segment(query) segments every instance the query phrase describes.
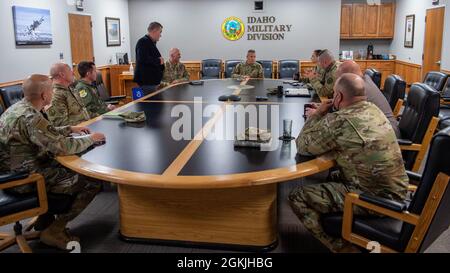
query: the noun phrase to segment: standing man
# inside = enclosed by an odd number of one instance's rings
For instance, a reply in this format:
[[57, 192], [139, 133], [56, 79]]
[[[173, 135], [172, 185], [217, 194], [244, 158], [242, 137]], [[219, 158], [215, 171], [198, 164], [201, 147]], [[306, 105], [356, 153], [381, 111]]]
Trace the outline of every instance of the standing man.
[[47, 110], [48, 119], [53, 123], [54, 126], [73, 126], [90, 119], [89, 113], [85, 107], [77, 93], [74, 92], [71, 86], [74, 82], [74, 75], [72, 70], [67, 64], [61, 63], [56, 63], [51, 67], [50, 74], [53, 81], [53, 91], [54, 93], [51, 105]]
[[83, 61], [78, 64], [78, 72], [81, 78], [78, 82], [75, 87], [75, 93], [77, 93], [81, 100], [84, 105], [89, 112], [91, 118], [98, 116], [115, 109], [115, 106], [110, 104], [108, 105], [99, 97], [97, 89], [94, 83], [97, 78], [97, 70], [94, 62]]
[[173, 84], [189, 81], [189, 74], [186, 69], [184, 65], [180, 62], [181, 54], [179, 48], [172, 48], [169, 52], [169, 61], [166, 61], [164, 65], [164, 72], [161, 85], [166, 86]]
[[[87, 179], [60, 165], [53, 157], [60, 155], [73, 155], [84, 151], [94, 144], [105, 140], [105, 136], [100, 133], [90, 133], [88, 128], [71, 126], [55, 127], [42, 115], [41, 110], [52, 101], [52, 82], [48, 76], [35, 74], [27, 78], [23, 84], [24, 99], [10, 107], [0, 118], [0, 173], [7, 172], [7, 173], [16, 172], [41, 173], [44, 177], [47, 192], [69, 195], [73, 197], [73, 203], [67, 212], [57, 215], [55, 220], [51, 214], [53, 222], [41, 232], [40, 238], [43, 243], [65, 250], [68, 242], [79, 239], [71, 235], [66, 228], [67, 223], [79, 215], [92, 200], [100, 189], [100, 185]], [[12, 189], [15, 192], [27, 194], [36, 190], [30, 185], [25, 185]], [[70, 133], [89, 134], [79, 138], [71, 138]]]
[[247, 80], [251, 78], [257, 78], [261, 79], [264, 78], [264, 72], [262, 67], [261, 64], [257, 63], [256, 60], [256, 54], [255, 50], [251, 49], [249, 50], [248, 50], [245, 63], [240, 63], [234, 67], [233, 71], [232, 72], [232, 78], [237, 79], [242, 79]]
[[[333, 238], [326, 234], [322, 228], [320, 219], [322, 214], [338, 212], [343, 212], [345, 196], [350, 192], [368, 194], [397, 201], [404, 201], [408, 187], [408, 178], [404, 167], [402, 155], [394, 132], [389, 122], [383, 113], [373, 104], [366, 101], [364, 89], [365, 84], [362, 78], [356, 75], [348, 73], [342, 75], [336, 82], [333, 101], [322, 103], [320, 107], [309, 112], [309, 116], [303, 128], [296, 141], [298, 153], [303, 154], [321, 155], [326, 153], [333, 155], [341, 174], [332, 181], [324, 181], [324, 183], [297, 187], [289, 195], [290, 205], [303, 224], [313, 235], [334, 252], [341, 252], [353, 250], [349, 244], [344, 242], [341, 238]], [[367, 210], [356, 208], [355, 214], [368, 214]], [[329, 113], [331, 107], [336, 108], [337, 112]]]
[[333, 96], [333, 89], [336, 79], [336, 72], [338, 67], [338, 63], [336, 62], [332, 53], [328, 50], [323, 50], [320, 54], [318, 58], [318, 63], [319, 67], [323, 69], [323, 74], [322, 72], [320, 76], [314, 73], [307, 76], [312, 86], [316, 92], [319, 97], [325, 97], [331, 99]]
[[142, 88], [144, 95], [149, 94], [157, 89], [162, 80], [164, 68], [164, 60], [156, 46], [156, 44], [160, 39], [163, 26], [157, 22], [152, 22], [148, 27], [148, 33], [137, 42], [136, 47], [136, 67], [134, 73], [134, 81]]

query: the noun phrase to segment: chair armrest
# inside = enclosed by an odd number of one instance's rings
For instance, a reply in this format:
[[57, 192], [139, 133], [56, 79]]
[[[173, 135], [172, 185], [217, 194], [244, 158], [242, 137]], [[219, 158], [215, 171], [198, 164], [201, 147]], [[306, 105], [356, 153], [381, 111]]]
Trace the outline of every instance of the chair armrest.
[[420, 182], [422, 179], [422, 175], [411, 171], [406, 170], [406, 174], [407, 174], [409, 179], [415, 181]]
[[404, 139], [397, 139], [399, 145], [411, 145], [414, 143], [410, 140]]
[[445, 102], [450, 102], [450, 97], [444, 97], [441, 99]]
[[359, 195], [360, 200], [362, 200], [375, 205], [391, 210], [397, 212], [401, 212], [406, 210], [407, 209], [407, 205], [405, 203], [392, 200], [376, 196], [371, 195], [366, 193], [363, 193]]
[[367, 201], [361, 200], [359, 195], [355, 193], [348, 193], [345, 198], [344, 217], [344, 222], [348, 221], [347, 216], [351, 221], [353, 218], [353, 211], [352, 207], [355, 205], [375, 212], [379, 214], [387, 216], [413, 225], [417, 225], [419, 221], [419, 215], [414, 214], [404, 210], [400, 212], [389, 209]]
[[105, 102], [105, 103], [113, 105], [119, 104], [119, 101], [113, 100], [109, 101], [111, 100], [107, 100], [103, 102]]
[[18, 173], [9, 173], [1, 175], [0, 176], [0, 184], [2, 184], [13, 181], [17, 180], [21, 180], [26, 178], [30, 175], [29, 174], [28, 172], [20, 172]]

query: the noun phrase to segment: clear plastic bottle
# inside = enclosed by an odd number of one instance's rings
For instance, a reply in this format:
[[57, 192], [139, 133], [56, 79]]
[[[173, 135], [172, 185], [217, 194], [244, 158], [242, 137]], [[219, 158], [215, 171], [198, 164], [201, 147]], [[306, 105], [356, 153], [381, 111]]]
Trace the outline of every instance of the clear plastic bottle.
[[129, 70], [130, 74], [134, 74], [134, 68], [132, 63], [131, 62]]

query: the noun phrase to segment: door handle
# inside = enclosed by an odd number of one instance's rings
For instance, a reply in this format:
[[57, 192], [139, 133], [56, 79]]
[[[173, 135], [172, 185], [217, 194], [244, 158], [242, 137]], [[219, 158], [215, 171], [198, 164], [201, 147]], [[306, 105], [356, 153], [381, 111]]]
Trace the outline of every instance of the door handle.
[[435, 63], [440, 66], [441, 64], [441, 60], [440, 60]]

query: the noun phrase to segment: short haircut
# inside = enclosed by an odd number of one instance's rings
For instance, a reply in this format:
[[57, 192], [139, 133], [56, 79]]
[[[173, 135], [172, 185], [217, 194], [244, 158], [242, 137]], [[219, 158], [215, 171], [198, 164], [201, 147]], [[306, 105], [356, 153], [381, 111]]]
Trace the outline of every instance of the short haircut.
[[355, 74], [351, 73], [344, 73], [341, 77], [337, 79], [336, 84], [342, 92], [343, 93], [350, 98], [358, 96], [365, 96], [365, 84], [363, 79], [359, 76]]
[[48, 76], [39, 74], [34, 74], [25, 79], [22, 85], [24, 96], [24, 97], [30, 101], [34, 101], [34, 100], [39, 98], [43, 92], [47, 89], [51, 89], [52, 84], [51, 80]]
[[251, 53], [255, 54], [257, 52], [253, 49], [249, 49], [247, 53], [247, 55]]
[[82, 78], [86, 77], [87, 73], [93, 70], [95, 65], [95, 63], [93, 62], [87, 61], [83, 61], [79, 63], [77, 67], [78, 71], [79, 74], [81, 78]]
[[323, 50], [319, 49], [315, 49], [317, 50], [314, 50], [314, 55], [318, 57], [319, 55], [320, 57], [320, 53], [321, 54]]
[[64, 63], [58, 62], [59, 63], [54, 63], [51, 67], [50, 71], [50, 75], [51, 79], [57, 79], [60, 77], [60, 73], [64, 73], [66, 69], [71, 70], [70, 66], [69, 65]]
[[326, 50], [322, 50], [322, 51], [319, 55], [318, 57], [319, 61], [324, 60], [328, 60], [333, 61], [335, 60], [333, 55], [329, 50], [325, 49]]
[[163, 27], [160, 23], [155, 21], [156, 22], [151, 22], [148, 27], [147, 29], [149, 33], [150, 32], [158, 29], [162, 29]]

